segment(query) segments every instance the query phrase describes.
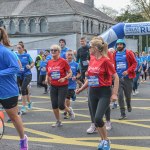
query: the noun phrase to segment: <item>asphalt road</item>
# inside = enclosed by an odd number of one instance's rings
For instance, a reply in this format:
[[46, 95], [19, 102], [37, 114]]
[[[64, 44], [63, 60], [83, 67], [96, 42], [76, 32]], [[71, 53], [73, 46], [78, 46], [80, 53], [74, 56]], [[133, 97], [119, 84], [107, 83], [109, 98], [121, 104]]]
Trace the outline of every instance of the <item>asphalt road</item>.
[[[86, 92], [80, 94], [77, 99], [72, 105], [76, 114], [76, 118], [74, 121], [68, 120], [63, 120], [63, 127], [59, 128], [52, 128], [51, 124], [55, 122], [55, 119], [51, 107], [51, 103], [48, 95], [43, 95], [43, 88], [37, 88], [34, 86], [32, 86], [32, 92], [33, 110], [22, 116], [25, 128], [26, 133], [29, 137], [29, 150], [96, 150], [98, 144], [99, 138], [97, 133], [90, 135], [86, 134], [86, 131], [90, 124], [90, 120], [87, 102], [87, 96]], [[113, 127], [109, 134], [111, 141], [112, 150], [138, 150], [136, 149], [145, 150], [150, 150], [150, 80], [148, 82], [141, 84], [139, 89], [140, 93], [132, 98], [133, 111], [131, 113], [127, 113], [127, 119], [123, 121], [119, 121], [118, 119], [120, 115], [119, 109], [112, 110], [111, 117], [112, 125]], [[18, 137], [16, 131], [11, 123], [5, 123], [5, 134], [3, 138], [0, 142], [0, 150], [19, 150]], [[6, 115], [5, 122], [8, 118]], [[21, 105], [20, 101], [19, 103], [20, 107]]]

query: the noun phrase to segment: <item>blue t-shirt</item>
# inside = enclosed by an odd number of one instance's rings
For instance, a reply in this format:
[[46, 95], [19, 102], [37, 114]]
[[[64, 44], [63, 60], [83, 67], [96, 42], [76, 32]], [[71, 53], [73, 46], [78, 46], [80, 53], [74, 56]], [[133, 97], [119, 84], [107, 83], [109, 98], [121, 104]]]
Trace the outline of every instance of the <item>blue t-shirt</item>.
[[47, 60], [43, 61], [42, 59], [40, 62], [40, 75], [46, 75], [46, 70]]
[[70, 49], [66, 47], [65, 48], [61, 50], [60, 57], [66, 59], [66, 52]]
[[53, 56], [49, 55], [46, 57], [46, 60], [47, 62], [53, 58], [51, 57]]
[[117, 51], [116, 56], [116, 71], [119, 77], [120, 78], [125, 77], [121, 74], [128, 69], [128, 66], [126, 56], [126, 50], [125, 50], [122, 52]]
[[22, 67], [19, 73], [18, 72], [18, 76], [25, 76], [31, 74], [32, 74], [30, 68], [29, 70], [26, 66], [31, 64], [33, 61], [33, 60], [29, 54], [28, 53], [24, 53], [22, 54], [17, 54], [17, 56], [18, 56], [20, 61], [22, 65]]
[[140, 58], [138, 57], [136, 57], [137, 65], [136, 71], [138, 71], [140, 68], [142, 63], [141, 62]]
[[74, 61], [73, 61], [69, 63], [69, 65], [72, 71], [72, 76], [69, 80], [68, 89], [74, 89], [75, 90], [77, 85], [76, 81], [72, 80], [72, 77], [75, 77], [79, 71], [79, 67], [78, 63], [77, 63]]
[[15, 74], [17, 74], [18, 73], [20, 69], [19, 70], [19, 65], [16, 58], [15, 57], [11, 50], [5, 47], [1, 44], [0, 45], [0, 100], [4, 100], [12, 97], [18, 96], [19, 92], [17, 84], [15, 78]]

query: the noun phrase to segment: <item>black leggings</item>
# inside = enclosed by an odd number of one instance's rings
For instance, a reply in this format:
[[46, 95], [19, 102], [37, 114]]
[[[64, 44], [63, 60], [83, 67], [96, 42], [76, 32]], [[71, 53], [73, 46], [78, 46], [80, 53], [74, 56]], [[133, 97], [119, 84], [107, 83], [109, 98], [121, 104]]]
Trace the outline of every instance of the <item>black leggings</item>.
[[62, 86], [55, 86], [51, 85], [50, 88], [50, 96], [52, 104], [52, 108], [54, 109], [58, 109], [59, 107], [60, 110], [64, 110], [65, 108], [65, 101], [68, 89], [68, 85]]
[[48, 88], [47, 84], [43, 84], [43, 80], [44, 82], [46, 78], [46, 75], [40, 75], [39, 80], [40, 87], [41, 86], [45, 88], [45, 90], [47, 90], [47, 86]]
[[20, 88], [21, 86], [21, 90], [22, 96], [28, 95], [29, 93], [27, 88], [32, 79], [32, 74], [28, 74], [30, 75], [27, 75], [23, 77], [18, 76], [17, 79], [17, 81], [19, 85]]
[[[91, 111], [91, 118], [95, 124], [96, 127], [103, 127], [104, 125], [103, 117], [106, 112], [109, 113], [110, 113], [109, 110], [111, 109], [109, 109], [111, 93], [111, 87], [101, 87], [99, 88], [90, 88], [89, 91], [89, 107]], [[105, 120], [110, 120], [110, 118], [108, 118]], [[110, 115], [108, 116], [110, 117]]]

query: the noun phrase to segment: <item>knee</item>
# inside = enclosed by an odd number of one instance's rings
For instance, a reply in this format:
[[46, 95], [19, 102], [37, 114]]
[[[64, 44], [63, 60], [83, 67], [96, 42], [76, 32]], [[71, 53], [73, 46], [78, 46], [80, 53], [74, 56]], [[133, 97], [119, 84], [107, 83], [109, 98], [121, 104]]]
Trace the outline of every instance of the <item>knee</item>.
[[102, 128], [104, 126], [104, 122], [103, 119], [101, 119], [97, 117], [95, 119], [95, 126], [98, 127]]
[[64, 110], [65, 109], [65, 105], [64, 104], [60, 104], [59, 107], [60, 110]]

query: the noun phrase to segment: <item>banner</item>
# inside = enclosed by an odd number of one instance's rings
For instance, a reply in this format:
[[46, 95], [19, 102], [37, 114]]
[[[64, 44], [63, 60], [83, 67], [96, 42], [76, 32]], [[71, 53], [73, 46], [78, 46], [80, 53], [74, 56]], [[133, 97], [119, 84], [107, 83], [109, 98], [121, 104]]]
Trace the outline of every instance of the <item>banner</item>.
[[125, 35], [146, 35], [150, 34], [150, 22], [141, 22], [137, 23], [126, 23], [124, 27], [124, 31]]

